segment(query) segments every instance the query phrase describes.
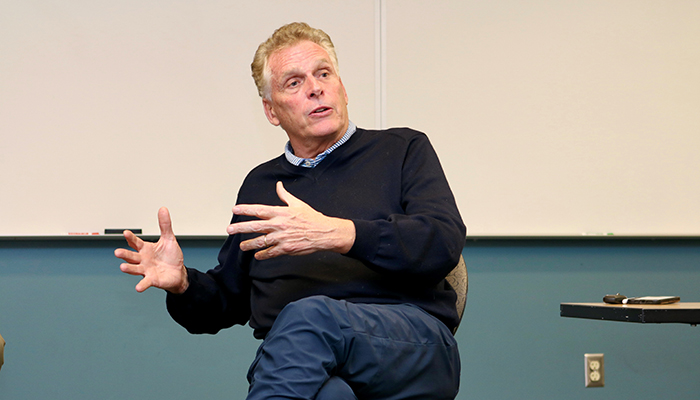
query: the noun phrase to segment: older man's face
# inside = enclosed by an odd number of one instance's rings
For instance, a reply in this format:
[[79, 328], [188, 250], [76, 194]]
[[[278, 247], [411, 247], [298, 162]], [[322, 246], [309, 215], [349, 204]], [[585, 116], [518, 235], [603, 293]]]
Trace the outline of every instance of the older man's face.
[[263, 101], [266, 116], [273, 125], [280, 126], [286, 131], [297, 156], [308, 158], [314, 157], [325, 150], [342, 137], [348, 127], [347, 95], [341, 80], [331, 61], [330, 55], [320, 46], [310, 41], [304, 41], [294, 46], [277, 51], [271, 55], [268, 62], [271, 72], [270, 83], [270, 98]]

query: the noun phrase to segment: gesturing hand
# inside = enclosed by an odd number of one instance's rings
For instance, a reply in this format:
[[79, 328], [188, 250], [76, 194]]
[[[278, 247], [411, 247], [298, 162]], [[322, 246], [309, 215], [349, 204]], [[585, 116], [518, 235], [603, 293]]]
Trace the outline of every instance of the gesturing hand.
[[256, 217], [260, 220], [241, 222], [229, 225], [227, 232], [231, 235], [242, 233], [263, 233], [263, 235], [241, 242], [240, 247], [243, 251], [254, 250], [262, 250], [255, 253], [255, 258], [259, 260], [267, 259], [283, 255], [303, 255], [323, 250], [328, 250], [340, 253], [347, 253], [355, 242], [355, 229], [353, 221], [326, 216], [318, 212], [302, 201], [287, 192], [282, 183], [277, 181], [276, 191], [279, 198], [288, 206], [246, 205], [238, 205], [233, 208], [233, 214]]
[[144, 277], [136, 286], [137, 292], [142, 292], [151, 287], [157, 287], [173, 293], [183, 293], [188, 287], [187, 273], [184, 265], [183, 254], [173, 233], [169, 210], [163, 206], [158, 213], [158, 217], [161, 235], [160, 239], [155, 243], [143, 241], [130, 231], [125, 231], [124, 235], [129, 245], [136, 252], [125, 249], [115, 249], [115, 256], [124, 260], [120, 267], [121, 271], [133, 275], [139, 275]]

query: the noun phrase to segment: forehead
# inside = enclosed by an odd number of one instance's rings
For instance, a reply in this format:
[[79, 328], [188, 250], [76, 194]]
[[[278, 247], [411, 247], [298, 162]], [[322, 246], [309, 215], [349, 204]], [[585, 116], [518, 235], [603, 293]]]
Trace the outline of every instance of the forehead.
[[273, 77], [279, 77], [291, 73], [317, 67], [320, 64], [324, 64], [332, 65], [330, 56], [322, 47], [315, 43], [308, 41], [302, 41], [292, 46], [283, 48], [272, 53], [269, 58], [268, 64]]

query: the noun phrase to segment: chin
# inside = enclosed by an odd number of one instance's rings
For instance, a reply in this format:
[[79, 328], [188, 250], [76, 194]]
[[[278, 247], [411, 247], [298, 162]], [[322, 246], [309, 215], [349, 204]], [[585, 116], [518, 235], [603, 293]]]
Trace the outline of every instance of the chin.
[[341, 123], [327, 121], [327, 122], [316, 125], [312, 130], [311, 134], [315, 137], [326, 137], [338, 135], [340, 136], [345, 132], [340, 132], [343, 128], [343, 124]]

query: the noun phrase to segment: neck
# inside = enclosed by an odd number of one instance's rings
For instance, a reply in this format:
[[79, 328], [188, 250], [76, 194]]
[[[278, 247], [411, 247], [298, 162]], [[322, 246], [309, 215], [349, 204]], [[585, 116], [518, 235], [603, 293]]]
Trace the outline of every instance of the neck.
[[340, 131], [322, 138], [309, 138], [306, 140], [299, 140], [299, 138], [292, 138], [290, 135], [290, 143], [296, 156], [302, 158], [314, 159], [320, 154], [329, 149], [334, 144], [343, 137], [347, 130], [349, 125], [349, 120]]

